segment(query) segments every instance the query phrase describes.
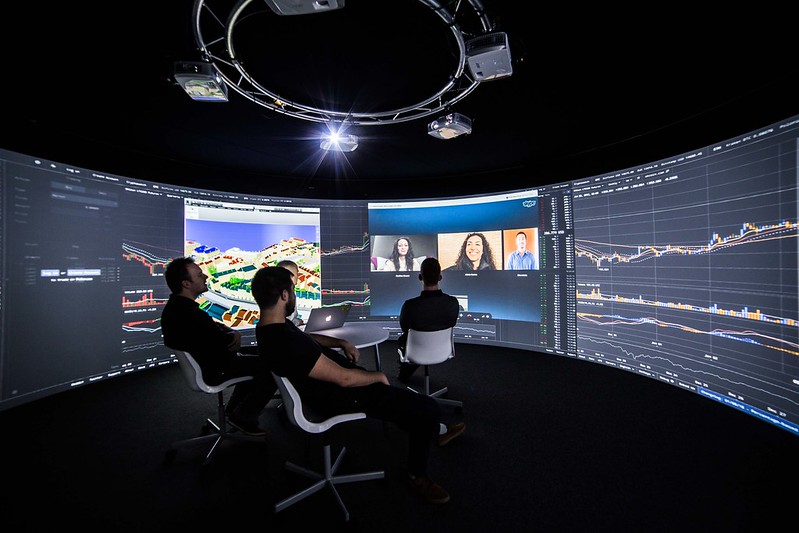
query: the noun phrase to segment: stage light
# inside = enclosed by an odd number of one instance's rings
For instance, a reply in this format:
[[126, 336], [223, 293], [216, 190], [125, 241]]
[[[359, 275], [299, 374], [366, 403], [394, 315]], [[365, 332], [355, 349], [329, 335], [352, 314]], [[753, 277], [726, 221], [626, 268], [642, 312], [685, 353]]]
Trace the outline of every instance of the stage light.
[[221, 102], [227, 102], [227, 87], [219, 74], [210, 63], [187, 61], [179, 61], [175, 63], [175, 72], [174, 77], [177, 82], [192, 99], [198, 101]]
[[458, 113], [450, 113], [428, 124], [428, 134], [437, 138], [444, 139], [450, 139], [464, 134], [468, 134], [472, 132], [471, 119]]
[[323, 137], [319, 147], [328, 151], [351, 152], [355, 150], [358, 146], [358, 137], [351, 134], [346, 134], [342, 135], [338, 133], [332, 133]]

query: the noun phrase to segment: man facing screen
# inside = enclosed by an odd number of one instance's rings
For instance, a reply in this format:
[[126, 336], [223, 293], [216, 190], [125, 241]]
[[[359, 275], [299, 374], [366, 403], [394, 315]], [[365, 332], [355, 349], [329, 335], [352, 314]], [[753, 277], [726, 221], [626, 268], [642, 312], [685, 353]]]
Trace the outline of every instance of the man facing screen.
[[403, 331], [398, 338], [398, 348], [400, 359], [398, 379], [405, 384], [420, 365], [402, 361], [406, 346], [408, 329], [423, 331], [436, 331], [455, 326], [459, 315], [460, 307], [457, 297], [444, 293], [439, 287], [439, 282], [442, 278], [440, 262], [435, 258], [429, 257], [422, 262], [419, 278], [423, 285], [423, 289], [419, 296], [406, 300], [402, 305], [399, 317], [400, 326]]
[[371, 371], [359, 366], [356, 354], [347, 356], [320, 344], [310, 335], [300, 330], [286, 318], [293, 312], [296, 305], [296, 297], [290, 273], [283, 267], [262, 267], [256, 273], [251, 283], [252, 293], [259, 307], [260, 319], [255, 331], [260, 355], [267, 360], [273, 373], [288, 378], [298, 391], [305, 404], [320, 416], [329, 417], [345, 413], [362, 411], [369, 417], [392, 422], [407, 433], [407, 472], [410, 486], [430, 503], [439, 504], [447, 503], [450, 499], [449, 493], [427, 475], [429, 449], [433, 441], [442, 447], [464, 432], [465, 426], [463, 422], [448, 425], [441, 422], [441, 411], [435, 399], [406, 389], [390, 385], [387, 376], [381, 371]]
[[196, 299], [208, 290], [207, 282], [208, 277], [191, 257], [181, 257], [172, 260], [166, 267], [164, 277], [171, 293], [161, 315], [161, 327], [165, 346], [170, 348], [189, 352], [201, 367], [205, 381], [213, 386], [234, 377], [251, 375], [255, 379], [236, 384], [227, 405], [226, 416], [230, 425], [243, 432], [252, 435], [265, 435], [264, 430], [260, 428], [258, 423], [261, 412], [273, 396], [277, 389], [269, 369], [254, 347], [241, 348], [241, 333], [215, 320], [202, 309]]

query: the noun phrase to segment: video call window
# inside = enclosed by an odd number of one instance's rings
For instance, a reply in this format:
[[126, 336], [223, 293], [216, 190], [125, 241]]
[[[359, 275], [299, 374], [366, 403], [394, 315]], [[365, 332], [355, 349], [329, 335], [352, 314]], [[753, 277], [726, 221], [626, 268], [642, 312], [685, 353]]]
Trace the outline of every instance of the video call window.
[[504, 270], [539, 270], [538, 228], [534, 227], [517, 229], [507, 230], [503, 231], [504, 263]]
[[443, 270], [448, 271], [456, 270], [461, 271], [502, 270], [502, 231], [478, 231], [475, 232], [441, 234], [438, 238], [440, 254], [439, 259]]
[[435, 257], [437, 253], [437, 244], [435, 235], [412, 234], [414, 235], [386, 235], [372, 236], [370, 245], [372, 252], [370, 270], [391, 272], [404, 271], [419, 271], [423, 260], [427, 257]]
[[[507, 193], [463, 198], [369, 203], [370, 259], [370, 305], [372, 317], [397, 317], [405, 299], [418, 295], [421, 288], [418, 276], [408, 274], [408, 270], [418, 270], [424, 257], [432, 256], [438, 259], [444, 272], [440, 286], [444, 291], [457, 297], [463, 311], [488, 319], [536, 323], [541, 319], [540, 300], [541, 283], [536, 270], [538, 261], [538, 227], [540, 216], [538, 190], [526, 190]], [[506, 255], [517, 249], [516, 236], [521, 231], [530, 236], [528, 248], [536, 261], [529, 260], [528, 272], [505, 272]], [[392, 258], [402, 255], [404, 260], [394, 263]], [[409, 263], [408, 255], [412, 253], [413, 257]]]

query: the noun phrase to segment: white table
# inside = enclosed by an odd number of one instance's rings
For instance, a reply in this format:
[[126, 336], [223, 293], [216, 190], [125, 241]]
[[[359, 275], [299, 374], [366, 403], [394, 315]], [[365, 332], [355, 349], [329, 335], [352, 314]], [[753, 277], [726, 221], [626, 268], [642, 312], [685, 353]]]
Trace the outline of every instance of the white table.
[[347, 340], [359, 349], [370, 347], [374, 347], [376, 370], [381, 371], [381, 364], [379, 350], [379, 344], [385, 341], [389, 338], [389, 332], [379, 326], [365, 322], [347, 322], [341, 327], [318, 331], [314, 333], [335, 338]]

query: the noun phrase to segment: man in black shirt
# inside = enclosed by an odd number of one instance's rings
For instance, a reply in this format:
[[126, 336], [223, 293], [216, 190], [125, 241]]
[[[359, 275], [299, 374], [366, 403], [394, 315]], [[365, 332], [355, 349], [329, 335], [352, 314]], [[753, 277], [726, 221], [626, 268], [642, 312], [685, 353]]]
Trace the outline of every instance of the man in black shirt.
[[407, 333], [409, 329], [421, 331], [437, 331], [455, 326], [458, 318], [460, 309], [458, 300], [453, 296], [444, 293], [439, 287], [438, 283], [442, 279], [440, 262], [435, 258], [429, 256], [422, 262], [419, 277], [423, 284], [423, 288], [419, 296], [406, 300], [401, 307], [399, 321], [402, 332], [398, 338], [398, 347], [400, 359], [398, 379], [406, 384], [419, 365], [403, 361], [407, 339]]
[[322, 345], [312, 336], [303, 332], [287, 318], [296, 308], [296, 298], [290, 272], [283, 267], [263, 267], [257, 272], [251, 283], [252, 294], [260, 308], [260, 318], [256, 330], [259, 353], [265, 358], [274, 373], [289, 379], [310, 409], [324, 416], [361, 411], [371, 417], [392, 422], [407, 433], [409, 437], [407, 467], [410, 485], [430, 503], [444, 504], [450, 500], [449, 494], [429, 477], [426, 468], [431, 444], [437, 437], [439, 445], [444, 445], [463, 432], [465, 427], [463, 423], [444, 425], [440, 423], [441, 413], [438, 404], [433, 398], [402, 388], [391, 386], [384, 372], [366, 370], [357, 365], [357, 352], [343, 355]]
[[207, 277], [190, 256], [173, 259], [168, 265], [163, 276], [172, 293], [161, 315], [161, 327], [165, 345], [173, 349], [189, 352], [201, 367], [204, 380], [213, 386], [231, 378], [251, 374], [255, 379], [236, 384], [227, 406], [227, 417], [230, 424], [243, 432], [253, 435], [264, 435], [264, 431], [257, 425], [261, 412], [276, 392], [276, 386], [270, 371], [254, 347], [241, 349], [241, 333], [212, 319], [210, 315], [201, 309], [195, 299], [207, 290]]

